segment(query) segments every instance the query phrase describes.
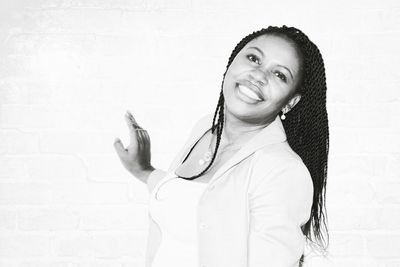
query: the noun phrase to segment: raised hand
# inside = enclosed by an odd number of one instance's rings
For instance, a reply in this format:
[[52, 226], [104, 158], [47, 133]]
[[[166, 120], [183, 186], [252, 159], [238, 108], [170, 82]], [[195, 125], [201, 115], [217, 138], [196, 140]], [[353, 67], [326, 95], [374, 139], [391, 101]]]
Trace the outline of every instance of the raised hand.
[[125, 120], [127, 124], [129, 131], [130, 138], [130, 142], [127, 148], [125, 148], [120, 139], [116, 138], [114, 142], [114, 147], [119, 157], [121, 162], [126, 169], [135, 176], [145, 183], [150, 172], [154, 170], [151, 164], [151, 153], [150, 138], [146, 130], [139, 126], [131, 113], [128, 110], [125, 115]]

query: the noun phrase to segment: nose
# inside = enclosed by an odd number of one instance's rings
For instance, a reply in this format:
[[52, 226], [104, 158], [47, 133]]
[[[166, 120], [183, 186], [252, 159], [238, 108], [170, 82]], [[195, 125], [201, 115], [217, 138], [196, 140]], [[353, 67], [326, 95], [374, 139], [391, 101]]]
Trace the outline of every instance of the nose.
[[260, 70], [254, 70], [250, 75], [251, 81], [255, 83], [256, 83], [257, 86], [264, 86], [268, 83], [264, 73]]

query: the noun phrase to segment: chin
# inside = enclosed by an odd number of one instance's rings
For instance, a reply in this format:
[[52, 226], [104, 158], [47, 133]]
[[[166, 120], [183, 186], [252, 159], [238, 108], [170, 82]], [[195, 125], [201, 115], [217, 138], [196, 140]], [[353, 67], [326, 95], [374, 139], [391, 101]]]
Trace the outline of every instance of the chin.
[[236, 100], [232, 101], [225, 102], [226, 107], [226, 111], [239, 118], [249, 118], [256, 117], [261, 113], [259, 109], [255, 109], [254, 107], [250, 107], [246, 104], [244, 104]]

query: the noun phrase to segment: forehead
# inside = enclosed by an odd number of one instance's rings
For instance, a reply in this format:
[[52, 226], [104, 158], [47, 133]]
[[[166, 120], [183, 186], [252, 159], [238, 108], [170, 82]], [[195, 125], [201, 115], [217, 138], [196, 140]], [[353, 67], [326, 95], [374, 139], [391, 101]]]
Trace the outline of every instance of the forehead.
[[256, 47], [261, 50], [266, 58], [272, 61], [276, 61], [278, 63], [292, 68], [296, 70], [299, 66], [299, 62], [300, 58], [293, 44], [288, 41], [282, 37], [270, 35], [262, 35], [252, 40], [248, 43], [245, 46], [241, 51], [241, 53], [249, 51], [257, 51], [250, 47]]

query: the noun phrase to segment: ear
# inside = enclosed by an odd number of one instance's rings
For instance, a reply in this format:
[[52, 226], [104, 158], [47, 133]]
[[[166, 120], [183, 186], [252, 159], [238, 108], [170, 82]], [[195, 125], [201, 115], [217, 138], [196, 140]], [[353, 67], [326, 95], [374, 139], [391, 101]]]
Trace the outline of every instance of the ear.
[[285, 108], [289, 110], [290, 110], [300, 101], [301, 97], [301, 95], [300, 94], [296, 94], [289, 100], [288, 104], [285, 105]]

